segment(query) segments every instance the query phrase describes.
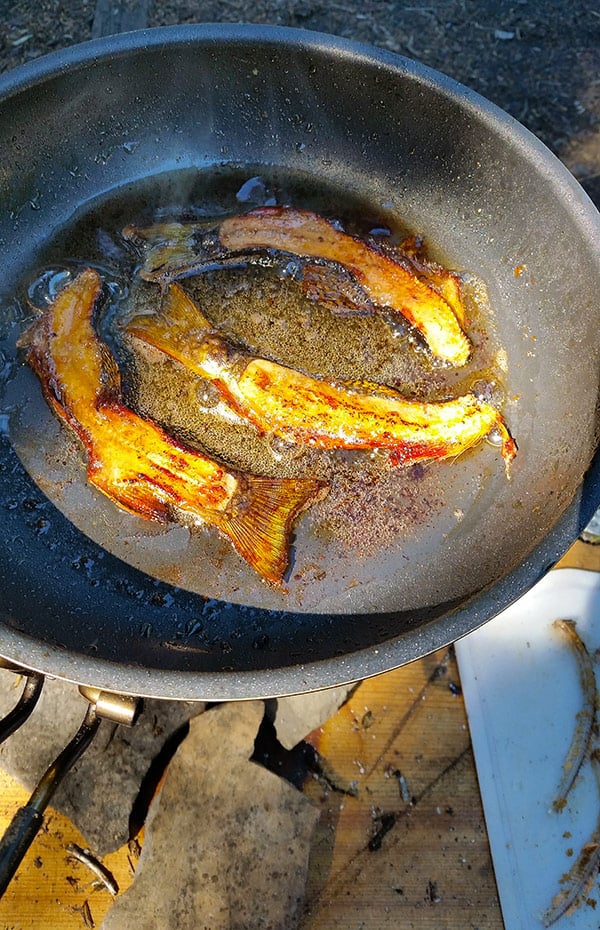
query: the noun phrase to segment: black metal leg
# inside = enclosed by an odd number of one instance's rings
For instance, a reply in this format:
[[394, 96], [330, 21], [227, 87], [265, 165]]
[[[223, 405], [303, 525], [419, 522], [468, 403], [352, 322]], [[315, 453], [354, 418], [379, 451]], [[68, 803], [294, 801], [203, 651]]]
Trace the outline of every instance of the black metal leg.
[[0, 721], [0, 745], [18, 729], [28, 718], [34, 709], [41, 694], [45, 679], [42, 675], [31, 673], [27, 675], [24, 689], [18, 702], [14, 708]]
[[34, 790], [27, 804], [18, 810], [0, 843], [0, 897], [3, 895], [41, 826], [43, 821], [43, 813], [63, 778], [80, 757], [91, 742], [101, 722], [94, 705], [89, 705], [83, 723], [71, 741], [49, 767]]

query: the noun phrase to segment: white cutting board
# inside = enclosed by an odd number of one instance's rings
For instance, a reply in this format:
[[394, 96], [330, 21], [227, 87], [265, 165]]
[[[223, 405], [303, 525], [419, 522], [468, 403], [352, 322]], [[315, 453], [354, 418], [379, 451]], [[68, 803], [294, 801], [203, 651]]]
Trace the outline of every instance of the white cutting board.
[[[458, 659], [499, 894], [506, 930], [540, 930], [541, 916], [561, 889], [560, 880], [596, 828], [600, 806], [599, 790], [589, 759], [585, 763], [561, 814], [550, 810], [576, 723], [576, 715], [583, 705], [576, 658], [565, 638], [551, 628], [554, 619], [575, 619], [578, 632], [592, 655], [600, 646], [600, 574], [572, 569], [553, 570], [515, 604], [455, 645]], [[559, 930], [598, 930], [600, 926], [600, 886], [597, 880], [589, 895], [597, 902], [596, 907], [586, 904], [553, 924]]]

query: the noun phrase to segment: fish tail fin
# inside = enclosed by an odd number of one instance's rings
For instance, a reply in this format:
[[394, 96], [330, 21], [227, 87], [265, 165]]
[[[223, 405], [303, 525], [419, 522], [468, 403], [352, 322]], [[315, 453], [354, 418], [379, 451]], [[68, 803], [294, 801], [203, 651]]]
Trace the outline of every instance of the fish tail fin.
[[198, 329], [211, 328], [211, 323], [202, 313], [197, 305], [178, 284], [171, 284], [164, 294], [161, 309], [162, 316], [181, 329]]
[[181, 287], [175, 284], [169, 287], [164, 296], [159, 313], [136, 316], [128, 324], [126, 328], [128, 333], [179, 360], [186, 341], [189, 342], [191, 335], [202, 335], [213, 327], [194, 302]]
[[289, 550], [291, 534], [294, 524], [302, 512], [325, 495], [327, 486], [325, 482], [314, 479], [269, 478], [249, 475], [242, 502], [231, 516], [224, 516], [219, 522], [219, 527], [229, 538], [238, 552], [263, 579], [274, 586], [281, 587], [289, 562]]

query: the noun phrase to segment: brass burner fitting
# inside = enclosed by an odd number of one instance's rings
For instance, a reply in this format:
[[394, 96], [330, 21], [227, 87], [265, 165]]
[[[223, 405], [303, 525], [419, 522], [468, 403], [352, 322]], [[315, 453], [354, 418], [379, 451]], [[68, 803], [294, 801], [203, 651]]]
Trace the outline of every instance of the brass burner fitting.
[[141, 702], [137, 697], [102, 690], [94, 687], [81, 685], [79, 689], [81, 695], [95, 707], [97, 716], [107, 719], [124, 726], [133, 726], [140, 710]]

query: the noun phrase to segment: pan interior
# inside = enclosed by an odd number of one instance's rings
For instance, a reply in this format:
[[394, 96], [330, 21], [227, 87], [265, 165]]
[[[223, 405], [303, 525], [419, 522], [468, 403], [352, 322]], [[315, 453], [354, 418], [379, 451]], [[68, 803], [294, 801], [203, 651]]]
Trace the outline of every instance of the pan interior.
[[[43, 310], [58, 287], [88, 264], [101, 270], [108, 294], [98, 328], [120, 362], [126, 400], [135, 409], [166, 427], [170, 433], [246, 474], [323, 479], [330, 489], [326, 500], [313, 506], [297, 525], [292, 565], [283, 592], [265, 586], [214, 529], [193, 530], [180, 525], [159, 526], [121, 510], [86, 483], [82, 450], [77, 440], [56, 422], [42, 400], [36, 379], [25, 365], [19, 366], [5, 393], [11, 443], [32, 478], [67, 519], [108, 552], [160, 580], [210, 598], [278, 610], [329, 611], [351, 599], [353, 612], [427, 607], [444, 599], [459, 599], [471, 592], [471, 578], [463, 572], [457, 542], [473, 507], [485, 507], [507, 483], [499, 448], [485, 442], [456, 461], [393, 468], [384, 452], [329, 452], [283, 443], [236, 418], [216, 400], [207, 383], [182, 367], [123, 340], [122, 322], [133, 314], [159, 309], [161, 286], [142, 282], [134, 273], [140, 257], [120, 234], [123, 227], [185, 221], [210, 230], [225, 216], [248, 209], [247, 196], [261, 203], [289, 203], [334, 217], [350, 233], [368, 236], [386, 246], [401, 243], [411, 232], [388, 212], [308, 175], [247, 167], [173, 173], [133, 185], [87, 204], [70, 224], [52, 237], [18, 290], [24, 316]], [[440, 400], [473, 390], [501, 405], [505, 402], [505, 353], [494, 338], [493, 316], [482, 281], [463, 268], [470, 335], [475, 347], [470, 363], [459, 370], [435, 362], [408, 326], [377, 315], [335, 314], [331, 308], [306, 296], [300, 285], [301, 263], [285, 253], [268, 265], [261, 261], [204, 272], [181, 282], [221, 334], [255, 353], [327, 380], [380, 382], [418, 400]], [[397, 567], [411, 564], [410, 584], [400, 593]], [[444, 569], [437, 580], [430, 554], [442, 552]], [[441, 257], [435, 242], [427, 251]], [[448, 560], [454, 566], [448, 586]]]

